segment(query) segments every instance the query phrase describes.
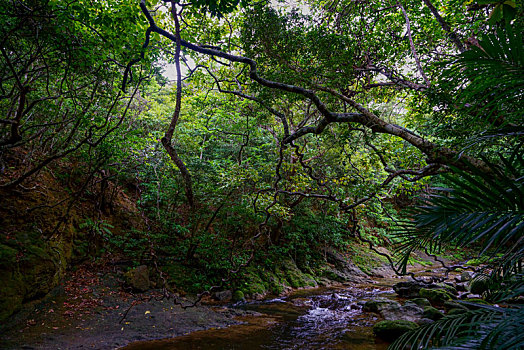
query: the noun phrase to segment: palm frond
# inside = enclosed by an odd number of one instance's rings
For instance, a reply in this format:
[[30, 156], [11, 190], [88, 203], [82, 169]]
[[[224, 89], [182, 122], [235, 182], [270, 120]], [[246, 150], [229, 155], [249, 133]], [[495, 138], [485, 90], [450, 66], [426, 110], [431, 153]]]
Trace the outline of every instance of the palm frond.
[[412, 220], [404, 221], [394, 234], [400, 242], [397, 247], [400, 268], [404, 270], [411, 252], [425, 248], [432, 252], [437, 252], [443, 246], [457, 248], [477, 245], [481, 255], [489, 254], [492, 258], [501, 253], [502, 256], [495, 267], [513, 265], [524, 256], [524, 161], [518, 157], [511, 157], [511, 162], [504, 158], [501, 166], [492, 166], [494, 174], [484, 174], [472, 168], [471, 174], [455, 168], [455, 174], [445, 176], [453, 188], [440, 188], [422, 205], [415, 208], [411, 214]]
[[510, 123], [521, 118], [524, 107], [524, 54], [522, 30], [518, 24], [513, 24], [500, 29], [496, 33], [484, 35], [480, 40], [478, 46], [472, 46], [470, 50], [464, 52], [458, 56], [456, 60], [452, 62], [449, 69], [444, 70], [442, 81], [457, 87], [459, 92], [454, 96], [455, 104], [459, 110], [464, 109], [476, 116], [475, 121], [480, 122], [484, 127], [489, 124], [493, 125]]
[[478, 308], [458, 315], [447, 316], [438, 321], [405, 334], [398, 339], [388, 348], [390, 350], [419, 349], [521, 349], [524, 345], [524, 332], [520, 331], [524, 328], [524, 308], [503, 308], [476, 304]]

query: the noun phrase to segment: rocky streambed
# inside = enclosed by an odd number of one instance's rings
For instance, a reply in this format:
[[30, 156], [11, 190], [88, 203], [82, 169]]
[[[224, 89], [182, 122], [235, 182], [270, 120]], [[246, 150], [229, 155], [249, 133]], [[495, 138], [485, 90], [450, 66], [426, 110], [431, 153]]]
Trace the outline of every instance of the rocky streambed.
[[[469, 272], [453, 276], [457, 281], [439, 285], [417, 283], [405, 278], [392, 277], [341, 283], [335, 286], [299, 290], [285, 296], [249, 302], [224, 303], [208, 300], [206, 305], [185, 309], [162, 297], [160, 291], [152, 290], [135, 295], [121, 291], [117, 279], [85, 270], [79, 272], [84, 279], [77, 278], [26, 312], [2, 327], [0, 347], [7, 349], [114, 349], [123, 347], [127, 349], [379, 349], [386, 349], [389, 343], [405, 331], [436, 320], [446, 313], [463, 312], [464, 307], [453, 300], [460, 298], [477, 298], [469, 289]], [[191, 300], [178, 298], [187, 304]]]
[[126, 350], [145, 349], [315, 349], [353, 349], [357, 350], [386, 349], [391, 342], [407, 331], [440, 319], [447, 313], [458, 313], [466, 311], [466, 307], [456, 302], [460, 298], [472, 300], [478, 296], [468, 292], [470, 273], [454, 276], [458, 281], [441, 284], [418, 283], [404, 278], [399, 283], [399, 278], [381, 278], [371, 283], [364, 283], [335, 287], [297, 291], [289, 296], [253, 302], [240, 302], [230, 307], [239, 310], [256, 312], [259, 316], [242, 318], [243, 324], [230, 327], [226, 329], [215, 329], [196, 332], [178, 338], [133, 343], [125, 347]]

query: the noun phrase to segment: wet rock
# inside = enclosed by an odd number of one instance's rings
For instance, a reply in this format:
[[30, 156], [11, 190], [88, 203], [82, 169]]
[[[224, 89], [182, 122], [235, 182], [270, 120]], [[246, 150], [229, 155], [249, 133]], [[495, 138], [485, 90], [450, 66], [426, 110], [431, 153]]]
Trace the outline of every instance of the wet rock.
[[363, 307], [363, 311], [370, 312], [374, 312], [379, 313], [384, 310], [391, 309], [397, 309], [401, 307], [400, 303], [396, 302], [396, 301], [385, 298], [375, 298], [377, 299], [370, 300], [365, 303]]
[[477, 299], [481, 298], [481, 295], [477, 294], [468, 293], [464, 295], [464, 299]]
[[394, 285], [393, 288], [395, 292], [400, 296], [398, 297], [407, 298], [412, 298], [417, 297], [419, 296], [419, 292], [421, 288], [425, 287], [425, 285], [421, 283], [413, 281], [407, 281], [405, 282], [400, 282]]
[[454, 280], [457, 282], [465, 282], [469, 281], [474, 277], [474, 273], [470, 271], [463, 271], [460, 275], [456, 276]]
[[433, 289], [421, 288], [419, 293], [420, 297], [426, 298], [427, 299], [433, 304], [435, 304], [442, 305], [444, 302], [452, 299], [451, 294], [446, 291], [442, 289]]
[[420, 307], [416, 305], [412, 304], [408, 304], [397, 308], [391, 308], [382, 310], [380, 313], [386, 320], [402, 320], [415, 322], [422, 318], [424, 310]]
[[402, 335], [407, 332], [415, 329], [419, 327], [415, 322], [408, 321], [402, 320], [386, 320], [377, 323], [373, 328], [373, 333], [378, 337], [384, 340], [389, 341], [393, 341], [398, 338]]
[[225, 291], [221, 291], [214, 293], [213, 298], [214, 296], [214, 299], [219, 301], [226, 302], [231, 301], [233, 297], [233, 294], [231, 290], [223, 290]]
[[124, 277], [127, 285], [131, 287], [135, 290], [140, 292], [144, 292], [149, 290], [150, 286], [149, 271], [147, 265], [141, 265], [136, 268], [132, 269], [125, 273]]
[[423, 317], [434, 321], [441, 319], [444, 315], [442, 312], [435, 308], [431, 306], [426, 306], [423, 311]]
[[410, 304], [414, 304], [420, 307], [431, 306], [431, 304], [428, 299], [424, 298], [414, 298], [409, 300], [404, 304], [406, 305]]

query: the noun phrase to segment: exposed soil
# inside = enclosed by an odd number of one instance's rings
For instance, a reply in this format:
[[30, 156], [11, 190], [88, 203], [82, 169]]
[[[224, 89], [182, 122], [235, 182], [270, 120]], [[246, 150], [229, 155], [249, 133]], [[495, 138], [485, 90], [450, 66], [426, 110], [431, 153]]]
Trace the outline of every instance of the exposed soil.
[[[220, 328], [242, 323], [237, 317], [242, 316], [256, 315], [255, 312], [231, 309], [224, 306], [200, 306], [183, 309], [171, 300], [164, 298], [159, 290], [153, 290], [135, 295], [121, 290], [118, 274], [108, 271], [93, 272], [88, 265], [71, 274], [67, 281], [42, 300], [28, 305], [6, 324], [1, 326], [0, 348], [5, 349], [114, 349], [136, 341], [180, 336], [195, 331], [213, 328]], [[180, 301], [190, 303], [187, 299], [181, 297]]]

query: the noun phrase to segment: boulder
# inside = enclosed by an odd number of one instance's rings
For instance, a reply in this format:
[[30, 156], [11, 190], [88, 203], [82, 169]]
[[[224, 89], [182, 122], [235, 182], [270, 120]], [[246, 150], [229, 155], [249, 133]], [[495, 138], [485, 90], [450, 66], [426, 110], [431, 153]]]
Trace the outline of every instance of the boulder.
[[452, 308], [454, 309], [450, 309], [447, 313], [448, 316], [451, 316], [465, 313], [468, 310], [461, 308]]
[[476, 278], [471, 280], [469, 286], [469, 291], [473, 294], [480, 294], [480, 295], [486, 292], [489, 288], [489, 283], [486, 277], [479, 277], [481, 278]]
[[422, 288], [419, 293], [420, 297], [422, 297], [428, 299], [432, 304], [436, 304], [441, 305], [446, 301], [451, 300], [452, 298], [448, 292], [442, 289], [432, 289]]
[[473, 277], [474, 276], [473, 272], [469, 271], [464, 271], [459, 277], [459, 281], [457, 282], [465, 282], [470, 281]]
[[405, 305], [412, 304], [414, 304], [420, 307], [431, 306], [431, 304], [428, 299], [424, 298], [414, 298], [407, 301], [406, 301]]
[[460, 283], [456, 283], [455, 286], [456, 290], [460, 292], [464, 292], [468, 291], [467, 284], [464, 282]]
[[463, 305], [456, 302], [450, 301], [446, 301], [443, 305], [446, 309], [451, 310], [449, 309], [457, 308], [467, 310], [467, 307]]
[[400, 282], [394, 285], [393, 288], [395, 292], [400, 296], [398, 297], [407, 298], [411, 298], [418, 297], [420, 289], [424, 287], [425, 285], [421, 283], [413, 281], [406, 281], [404, 282]]
[[373, 333], [378, 337], [382, 339], [390, 342], [395, 340], [405, 333], [409, 331], [413, 330], [419, 327], [416, 323], [410, 321], [400, 320], [387, 320], [376, 323], [373, 329]]
[[324, 252], [327, 262], [333, 265], [333, 268], [327, 268], [325, 271], [325, 277], [332, 280], [339, 282], [344, 282], [361, 283], [370, 281], [367, 275], [354, 264], [345, 257], [340, 253], [332, 249], [325, 249]]
[[415, 322], [419, 320], [423, 317], [423, 312], [424, 310], [420, 307], [414, 304], [407, 304], [397, 308], [391, 308], [382, 310], [380, 313], [386, 320], [402, 320]]
[[458, 295], [458, 291], [457, 290], [454, 286], [444, 283], [439, 283], [437, 284], [438, 288], [436, 289], [443, 289], [447, 291], [449, 293], [454, 295]]
[[445, 316], [444, 315], [442, 312], [435, 308], [431, 306], [426, 306], [423, 311], [423, 317], [435, 321], [440, 319]]
[[150, 287], [149, 270], [146, 265], [142, 265], [132, 269], [125, 273], [125, 278], [126, 284], [135, 290], [135, 291], [142, 292], [148, 291]]
[[225, 291], [221, 291], [214, 293], [214, 299], [220, 301], [224, 302], [228, 302], [232, 300], [233, 296], [233, 292], [230, 290], [223, 290]]
[[385, 298], [375, 298], [375, 299], [367, 301], [364, 305], [363, 307], [363, 311], [380, 313], [384, 310], [393, 309], [397, 309], [401, 307], [400, 303], [396, 302], [396, 301]]
[[423, 326], [434, 323], [435, 321], [431, 319], [427, 318], [422, 318], [416, 322], [419, 326]]
[[245, 297], [243, 292], [240, 290], [236, 290], [232, 295], [232, 299], [234, 302], [245, 301]]

